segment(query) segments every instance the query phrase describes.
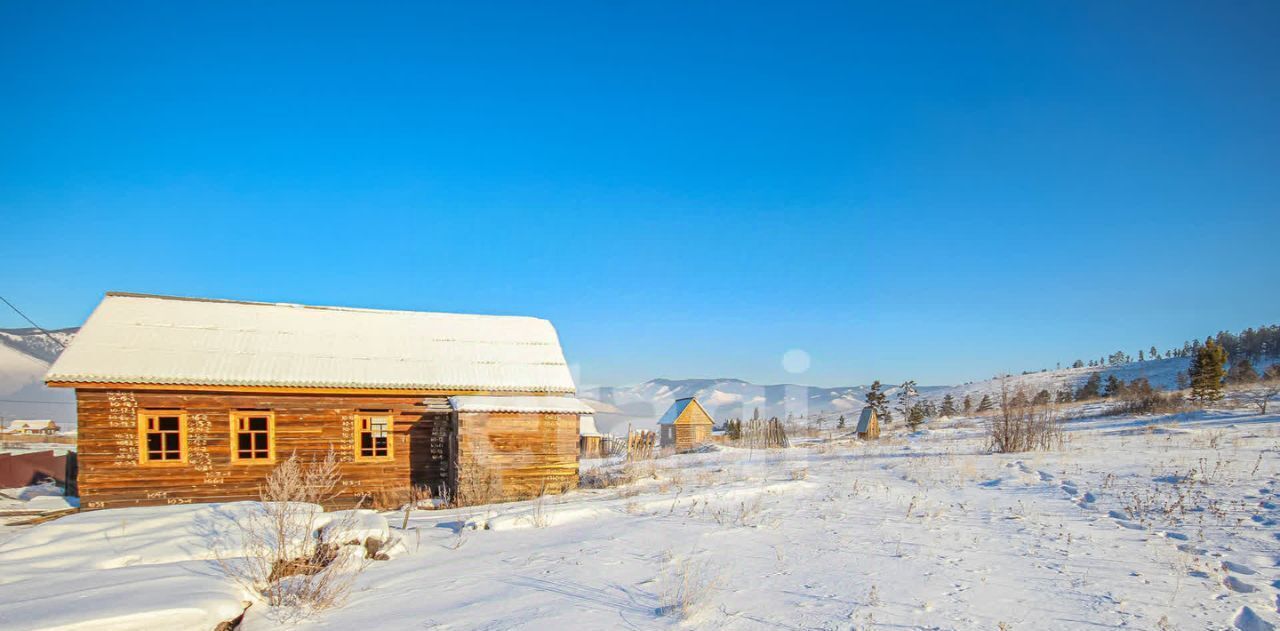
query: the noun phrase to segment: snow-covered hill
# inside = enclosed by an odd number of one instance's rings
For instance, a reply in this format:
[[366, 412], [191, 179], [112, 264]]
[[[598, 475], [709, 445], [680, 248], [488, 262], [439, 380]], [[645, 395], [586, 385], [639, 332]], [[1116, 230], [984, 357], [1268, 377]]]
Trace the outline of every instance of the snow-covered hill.
[[[851, 416], [864, 408], [868, 385], [828, 388], [792, 384], [758, 385], [738, 379], [656, 379], [632, 386], [583, 388], [579, 394], [598, 408], [597, 425], [602, 431], [619, 435], [624, 434], [628, 425], [638, 429], [654, 429], [656, 421], [676, 399], [695, 396], [718, 422], [732, 418], [750, 418], [757, 408], [764, 417], [789, 418]], [[1130, 363], [1114, 366], [1072, 368], [1006, 377], [1010, 389], [1024, 388], [1033, 394], [1043, 389], [1053, 394], [1065, 386], [1077, 390], [1095, 372], [1104, 379], [1112, 374], [1127, 382], [1139, 377], [1146, 377], [1154, 387], [1176, 390], [1178, 373], [1187, 371], [1190, 358], [1169, 358]], [[954, 386], [921, 386], [917, 388], [920, 398], [940, 402], [945, 395], [952, 394], [958, 406], [965, 396], [971, 396], [975, 405], [984, 394], [998, 395], [1002, 379], [998, 377]], [[898, 386], [885, 386], [883, 390], [893, 404]], [[1260, 371], [1272, 363], [1280, 363], [1278, 358], [1258, 362], [1255, 367]]]
[[47, 335], [35, 329], [0, 329], [0, 415], [6, 419], [52, 419], [68, 430], [75, 427], [74, 393], [69, 390], [47, 388], [43, 382], [44, 374], [66, 344], [70, 342], [78, 329], [72, 328], [52, 331]]

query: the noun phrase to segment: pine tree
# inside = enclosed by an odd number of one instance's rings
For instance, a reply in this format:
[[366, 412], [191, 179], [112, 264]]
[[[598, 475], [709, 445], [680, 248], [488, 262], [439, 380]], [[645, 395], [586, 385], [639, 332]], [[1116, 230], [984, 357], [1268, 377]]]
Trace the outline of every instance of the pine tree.
[[1103, 396], [1110, 398], [1119, 396], [1124, 393], [1124, 383], [1116, 377], [1117, 376], [1113, 374], [1108, 376], [1103, 391]]
[[1071, 367], [1074, 368], [1081, 368], [1085, 366], [1083, 360], [1078, 359], [1074, 361]]
[[1141, 362], [1145, 361], [1145, 357], [1144, 352], [1141, 348], [1138, 352], [1138, 361]]
[[1051, 400], [1051, 395], [1047, 389], [1042, 389], [1033, 399], [1032, 403], [1038, 405], [1047, 405]]
[[1060, 404], [1072, 402], [1074, 396], [1070, 386], [1065, 386], [1056, 393], [1056, 402]]
[[1191, 399], [1202, 403], [1211, 403], [1221, 399], [1223, 395], [1222, 390], [1225, 374], [1224, 367], [1228, 359], [1226, 351], [1219, 345], [1211, 339], [1206, 339], [1204, 345], [1198, 348], [1189, 367], [1189, 376], [1192, 390]]
[[844, 415], [840, 415], [838, 418], [837, 427], [839, 429], [844, 429], [846, 426], [846, 420]]
[[881, 422], [889, 422], [890, 420], [888, 413], [887, 396], [881, 390], [881, 382], [875, 380], [865, 396], [867, 406], [872, 408], [875, 411]]
[[909, 418], [911, 408], [913, 407], [915, 399], [917, 395], [916, 384], [913, 380], [908, 380], [901, 385], [896, 396], [898, 403], [897, 409], [902, 414], [904, 418]]
[[1156, 346], [1153, 345], [1149, 350], [1148, 356], [1153, 360], [1160, 359], [1160, 354]]
[[963, 400], [962, 405], [962, 410], [965, 415], [969, 414], [972, 409], [972, 401], [970, 395], [966, 394]]
[[919, 403], [911, 406], [906, 415], [906, 423], [911, 431], [917, 431], [924, 421], [926, 417], [926, 413], [923, 405]]
[[989, 395], [984, 394], [977, 407], [977, 411], [979, 413], [991, 410], [994, 407]]
[[1188, 388], [1188, 377], [1186, 371], [1179, 371], [1176, 375], [1176, 385], [1178, 390], [1184, 390]]
[[1227, 382], [1234, 384], [1247, 384], [1257, 382], [1260, 377], [1252, 364], [1248, 358], [1244, 358], [1235, 363], [1228, 372], [1227, 377]]
[[1101, 379], [1099, 373], [1096, 372], [1091, 374], [1086, 383], [1082, 385], [1076, 393], [1075, 398], [1078, 401], [1098, 398], [1101, 394]]
[[954, 416], [957, 411], [955, 405], [954, 397], [950, 394], [946, 394], [943, 398], [940, 410], [940, 414], [947, 417]]

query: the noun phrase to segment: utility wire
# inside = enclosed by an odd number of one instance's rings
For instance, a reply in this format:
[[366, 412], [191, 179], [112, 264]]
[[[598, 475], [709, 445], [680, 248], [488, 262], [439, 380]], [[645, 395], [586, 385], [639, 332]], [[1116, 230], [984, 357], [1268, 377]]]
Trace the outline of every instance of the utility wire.
[[65, 345], [54, 337], [47, 331], [38, 325], [4, 297], [0, 294], [0, 301], [2, 301], [40, 332], [64, 350], [66, 349]]

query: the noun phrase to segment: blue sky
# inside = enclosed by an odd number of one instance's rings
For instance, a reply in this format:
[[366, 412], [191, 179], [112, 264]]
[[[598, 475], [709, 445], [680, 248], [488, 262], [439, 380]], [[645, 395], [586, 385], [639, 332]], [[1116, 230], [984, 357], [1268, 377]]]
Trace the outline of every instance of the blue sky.
[[[582, 385], [630, 383], [652, 378], [735, 376], [755, 381], [847, 385], [877, 380], [946, 384], [1031, 368], [1279, 320], [1280, 138], [1280, 3], [788, 3], [724, 6], [696, 3], [379, 4], [376, 8], [317, 3], [97, 4], [68, 2], [0, 4], [0, 290], [46, 327], [78, 325], [107, 290], [407, 309], [539, 315], [554, 320]], [[807, 352], [812, 364], [803, 374], [784, 371], [780, 357], [791, 348]], [[13, 313], [0, 313], [0, 326], [24, 325]]]

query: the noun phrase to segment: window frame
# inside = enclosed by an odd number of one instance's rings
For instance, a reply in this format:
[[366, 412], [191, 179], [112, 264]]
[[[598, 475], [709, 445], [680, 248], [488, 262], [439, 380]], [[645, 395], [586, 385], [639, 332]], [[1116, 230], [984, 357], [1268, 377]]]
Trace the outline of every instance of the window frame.
[[[359, 411], [354, 414], [354, 461], [359, 462], [382, 462], [394, 460], [395, 456], [393, 429], [394, 425], [395, 415], [392, 411], [380, 412]], [[375, 418], [387, 418], [386, 436], [387, 452], [386, 456], [365, 456], [361, 454], [362, 437], [365, 432], [363, 425], [366, 420], [371, 421]]]
[[[229, 450], [230, 454], [230, 462], [234, 464], [257, 465], [271, 465], [276, 463], [276, 421], [274, 411], [268, 410], [232, 410], [229, 414], [230, 436]], [[239, 422], [243, 419], [265, 417], [267, 418], [267, 450], [268, 454], [266, 458], [246, 458], [239, 455], [238, 437], [243, 433], [261, 433], [254, 431], [241, 431]]]
[[[188, 443], [188, 414], [185, 410], [177, 409], [139, 409], [137, 413], [138, 453], [138, 465], [152, 467], [177, 466], [184, 466], [188, 464], [190, 451]], [[149, 418], [176, 416], [179, 422], [179, 460], [152, 460], [149, 456], [149, 451], [147, 446], [148, 426]]]

